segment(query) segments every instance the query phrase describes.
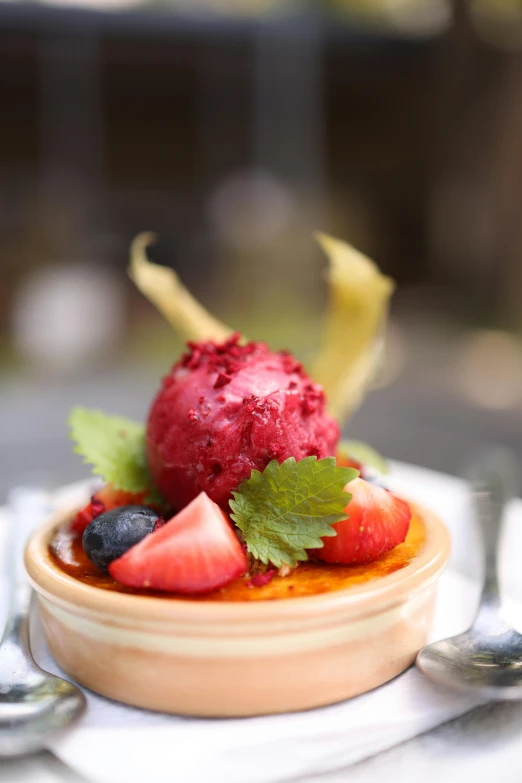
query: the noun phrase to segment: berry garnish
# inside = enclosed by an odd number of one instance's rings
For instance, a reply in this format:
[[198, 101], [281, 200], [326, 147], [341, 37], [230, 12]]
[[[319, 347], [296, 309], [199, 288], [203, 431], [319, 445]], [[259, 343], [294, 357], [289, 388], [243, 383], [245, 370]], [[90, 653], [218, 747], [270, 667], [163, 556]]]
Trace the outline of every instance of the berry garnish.
[[119, 558], [132, 547], [158, 528], [158, 523], [161, 519], [156, 512], [146, 506], [136, 505], [128, 505], [110, 510], [100, 514], [87, 526], [83, 534], [83, 548], [87, 556], [96, 567], [103, 571], [107, 571], [110, 563]]
[[95, 495], [93, 495], [90, 502], [76, 514], [71, 523], [71, 528], [75, 533], [82, 534], [86, 528], [92, 521], [96, 517], [103, 512], [105, 508], [101, 501], [98, 500]]
[[92, 496], [91, 501], [82, 509], [75, 516], [71, 524], [71, 529], [77, 533], [82, 534], [91, 521], [102, 513], [119, 507], [131, 505], [143, 505], [147, 492], [134, 493], [116, 489], [109, 483]]
[[356, 478], [344, 487], [346, 491], [351, 493], [352, 497], [345, 510], [348, 518], [333, 525], [337, 536], [323, 538], [323, 548], [316, 549], [315, 553], [320, 559], [330, 563], [353, 564], [364, 564], [375, 560], [404, 541], [408, 531], [411, 518], [411, 511], [408, 504], [388, 491], [360, 478]]
[[186, 507], [152, 535], [146, 537], [109, 566], [109, 571], [115, 580], [125, 585], [137, 588], [149, 588], [183, 594], [203, 594], [231, 583], [245, 573], [248, 567], [247, 558], [227, 516], [205, 493], [201, 493]]

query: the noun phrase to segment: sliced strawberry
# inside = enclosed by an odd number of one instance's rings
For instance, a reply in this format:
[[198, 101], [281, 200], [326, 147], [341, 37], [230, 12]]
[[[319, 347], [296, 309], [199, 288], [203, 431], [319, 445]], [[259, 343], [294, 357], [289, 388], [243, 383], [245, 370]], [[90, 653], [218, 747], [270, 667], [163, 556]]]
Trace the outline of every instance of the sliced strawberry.
[[184, 594], [203, 594], [233, 582], [247, 571], [248, 563], [246, 556], [228, 518], [218, 505], [211, 500], [203, 491], [187, 506], [159, 529], [146, 537], [109, 565], [109, 572], [115, 580], [125, 585], [138, 588], [149, 588]]
[[109, 483], [92, 496], [90, 501], [82, 510], [78, 512], [71, 524], [71, 529], [75, 532], [81, 534], [94, 518], [105, 511], [127, 505], [139, 505], [143, 504], [147, 493], [131, 493], [116, 489]]
[[77, 513], [72, 520], [71, 525], [71, 530], [79, 534], [83, 534], [83, 532], [90, 523], [94, 517], [91, 507], [92, 503], [92, 498], [90, 504], [88, 504]]
[[408, 531], [411, 518], [411, 510], [407, 503], [386, 490], [360, 478], [356, 478], [345, 486], [345, 490], [353, 495], [345, 510], [349, 518], [333, 525], [337, 532], [337, 536], [323, 538], [324, 547], [313, 551], [319, 558], [330, 563], [353, 564], [361, 564], [368, 563], [378, 558], [404, 541]]
[[105, 507], [103, 503], [97, 499], [96, 495], [93, 495], [90, 502], [76, 514], [71, 523], [71, 530], [79, 534], [83, 534], [84, 531], [93, 519], [105, 510]]

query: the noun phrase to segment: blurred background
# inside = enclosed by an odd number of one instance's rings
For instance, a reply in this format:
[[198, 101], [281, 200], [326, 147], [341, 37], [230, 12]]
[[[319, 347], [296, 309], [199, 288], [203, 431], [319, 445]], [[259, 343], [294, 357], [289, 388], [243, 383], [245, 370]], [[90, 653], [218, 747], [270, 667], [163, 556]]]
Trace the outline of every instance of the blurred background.
[[45, 469], [56, 484], [86, 475], [67, 442], [66, 412], [76, 402], [143, 419], [159, 378], [179, 353], [180, 343], [155, 311], [133, 288], [125, 273], [130, 240], [141, 230], [154, 230], [160, 239], [150, 253], [156, 261], [172, 265], [197, 296], [227, 323], [305, 358], [317, 345], [326, 293], [323, 258], [311, 235], [316, 228], [338, 235], [365, 251], [400, 284], [393, 301], [387, 358], [381, 382], [346, 429], [351, 437], [364, 439], [389, 456], [456, 473], [467, 457], [492, 439], [522, 449], [522, 0], [145, 0], [55, 0], [29, 3], [0, 1], [0, 500], [11, 485]]

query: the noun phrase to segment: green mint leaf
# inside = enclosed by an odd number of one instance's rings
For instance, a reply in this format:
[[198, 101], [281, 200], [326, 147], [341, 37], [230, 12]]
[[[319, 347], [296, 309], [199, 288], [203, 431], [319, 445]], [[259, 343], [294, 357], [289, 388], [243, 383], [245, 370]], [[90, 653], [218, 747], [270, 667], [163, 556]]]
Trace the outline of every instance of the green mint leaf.
[[146, 460], [144, 444], [144, 426], [131, 420], [78, 406], [71, 411], [69, 418], [70, 434], [75, 443], [74, 451], [83, 457], [84, 462], [92, 464], [92, 473], [100, 476], [107, 482], [113, 484], [115, 488], [134, 493], [151, 489], [151, 479]]
[[367, 466], [372, 467], [381, 474], [385, 474], [389, 472], [389, 467], [386, 459], [371, 446], [363, 442], [354, 440], [345, 440], [340, 443], [338, 448], [339, 452]]
[[307, 549], [323, 547], [322, 537], [336, 535], [333, 524], [347, 517], [345, 508], [351, 498], [350, 494], [343, 491], [345, 485], [359, 475], [357, 470], [336, 466], [335, 458], [331, 457], [320, 460], [313, 456], [297, 461], [292, 456], [280, 465], [276, 460], [271, 461], [263, 473], [253, 470], [250, 478], [242, 482], [230, 503], [232, 519], [242, 532], [249, 552], [264, 563], [280, 567], [283, 563], [293, 567], [299, 562], [307, 559]]

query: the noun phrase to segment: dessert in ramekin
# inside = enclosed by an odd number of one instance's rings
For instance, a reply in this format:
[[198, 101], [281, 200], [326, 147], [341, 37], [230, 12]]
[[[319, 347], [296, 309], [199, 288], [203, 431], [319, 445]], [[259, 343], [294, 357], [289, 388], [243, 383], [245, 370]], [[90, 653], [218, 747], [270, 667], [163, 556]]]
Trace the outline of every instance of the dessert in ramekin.
[[369, 261], [339, 241], [322, 237], [331, 261], [332, 302], [323, 350], [311, 374], [287, 351], [272, 351], [266, 344], [249, 341], [215, 321], [181, 286], [171, 270], [157, 267], [140, 255], [144, 247], [135, 245], [132, 274], [139, 287], [190, 337], [186, 351], [163, 379], [145, 425], [77, 407], [69, 419], [77, 450], [107, 482], [86, 504], [53, 519], [29, 541], [26, 568], [38, 596], [48, 647], [63, 670], [94, 691], [135, 706], [182, 714], [214, 716], [254, 715], [303, 709], [340, 701], [380, 685], [406, 669], [427, 640], [433, 614], [436, 584], [449, 555], [449, 537], [443, 525], [428, 511], [408, 503], [385, 488], [368, 467], [368, 446], [339, 443], [341, 418], [359, 401], [375, 368], [377, 342], [393, 285]]
[[383, 575], [379, 561], [366, 568], [378, 570], [370, 579], [358, 581], [365, 567], [355, 567], [353, 582], [340, 589], [328, 589], [328, 578], [339, 588], [334, 566], [325, 566], [326, 584], [317, 576], [318, 591], [299, 598], [299, 581], [304, 584], [308, 571], [297, 570], [289, 582], [240, 589], [244, 597], [251, 596], [254, 600], [235, 600], [234, 588], [224, 588], [224, 595], [193, 599], [139, 595], [106, 589], [66, 573], [48, 548], [57, 528], [71, 518], [55, 518], [33, 538], [26, 552], [26, 566], [38, 596], [48, 646], [59, 666], [79, 682], [102, 695], [136, 706], [180, 714], [207, 716], [246, 716], [305, 709], [336, 702], [369, 690], [395, 677], [412, 663], [419, 649], [426, 643], [431, 628], [437, 583], [449, 555], [449, 535], [440, 521], [427, 511], [415, 507], [413, 517], [423, 534], [398, 547], [411, 546], [406, 565]]

